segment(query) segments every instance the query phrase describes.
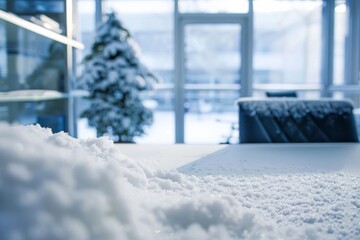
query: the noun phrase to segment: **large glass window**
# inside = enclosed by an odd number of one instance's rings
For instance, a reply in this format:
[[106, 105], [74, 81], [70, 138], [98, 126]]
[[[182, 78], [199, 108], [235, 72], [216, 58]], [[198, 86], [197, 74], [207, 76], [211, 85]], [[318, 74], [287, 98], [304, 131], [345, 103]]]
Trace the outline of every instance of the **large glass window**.
[[273, 84], [268, 88], [276, 88], [283, 89], [302, 88], [301, 85], [320, 87], [321, 51], [321, 40], [322, 10], [323, 0], [254, 0], [254, 76], [253, 74], [254, 83], [255, 95], [259, 95], [261, 87], [258, 87], [264, 84]]
[[217, 143], [226, 142], [231, 136], [232, 123], [237, 122], [237, 107], [234, 102], [240, 97], [241, 69], [241, 25], [233, 23], [219, 23], [215, 24], [203, 23], [184, 24], [184, 67], [184, 90], [185, 94], [184, 105], [185, 111], [184, 122], [185, 126], [184, 133], [184, 143]]
[[105, 12], [116, 11], [120, 19], [128, 29], [140, 47], [141, 51], [140, 59], [151, 71], [158, 75], [159, 79], [154, 91], [147, 96], [146, 104], [154, 110], [154, 123], [147, 131], [147, 135], [137, 139], [136, 142], [141, 143], [151, 142], [160, 143], [173, 143], [175, 138], [174, 133], [175, 126], [174, 107], [174, 42], [173, 35], [174, 37], [173, 24], [174, 26], [173, 4], [173, 0], [107, 0], [104, 5]]
[[[104, 12], [116, 11], [121, 20], [130, 31], [142, 50], [141, 61], [160, 77], [154, 91], [148, 95], [147, 105], [153, 108], [155, 113], [153, 126], [148, 129], [148, 135], [135, 140], [139, 143], [173, 143], [176, 136], [178, 142], [201, 143], [220, 142], [220, 136], [227, 136], [232, 130], [233, 120], [229, 120], [227, 112], [236, 117], [236, 106], [232, 105], [234, 100], [240, 96], [240, 92], [258, 97], [265, 97], [265, 91], [296, 90], [299, 98], [319, 98], [321, 95], [324, 72], [328, 71], [326, 64], [322, 64], [323, 44], [327, 40], [322, 37], [324, 32], [323, 26], [331, 26], [333, 16], [334, 20], [334, 43], [334, 67], [332, 89], [335, 97], [356, 99], [358, 93], [352, 89], [348, 91], [339, 89], [349, 87], [345, 74], [352, 60], [348, 56], [349, 41], [358, 46], [355, 34], [347, 31], [353, 21], [347, 22], [350, 18], [356, 18], [349, 16], [350, 9], [346, 9], [346, 4], [353, 3], [353, 7], [357, 5], [358, 0], [335, 0], [334, 16], [327, 15], [326, 0], [253, 0], [253, 15], [250, 11], [250, 0], [178, 0], [178, 13], [173, 13], [175, 0], [104, 0]], [[229, 25], [240, 23], [240, 29], [228, 31], [226, 19], [237, 18]], [[238, 40], [237, 31], [244, 35], [240, 38], [244, 45], [237, 48], [232, 44]], [[219, 129], [217, 136], [203, 134], [207, 129]], [[84, 40], [90, 43], [92, 29], [88, 29]], [[89, 6], [88, 1], [94, 5], [94, 0], [79, 0], [85, 4], [82, 10]], [[90, 19], [81, 18], [86, 29], [89, 25]], [[248, 43], [249, 38], [247, 34], [253, 32], [253, 43]], [[251, 57], [253, 61], [253, 69], [249, 67]], [[174, 18], [176, 23], [178, 29], [174, 29]], [[252, 78], [252, 82], [247, 82], [247, 77]], [[354, 24], [352, 31], [358, 32]], [[197, 134], [202, 127], [206, 130]], [[175, 52], [174, 41], [178, 44]], [[208, 23], [203, 19], [212, 19]], [[174, 56], [178, 66], [174, 65]], [[253, 45], [253, 52], [249, 50]], [[226, 120], [219, 120], [222, 116]], [[212, 139], [208, 141], [203, 138]]]

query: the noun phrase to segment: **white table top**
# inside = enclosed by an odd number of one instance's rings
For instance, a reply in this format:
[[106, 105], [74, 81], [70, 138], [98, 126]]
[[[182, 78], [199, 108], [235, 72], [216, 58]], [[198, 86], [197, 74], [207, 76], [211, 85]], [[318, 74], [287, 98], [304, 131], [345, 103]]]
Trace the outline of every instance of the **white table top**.
[[168, 170], [177, 168], [207, 156], [211, 154], [221, 150], [227, 147], [229, 145], [196, 145], [174, 144], [164, 145], [166, 144], [119, 144], [115, 146], [117, 146], [121, 152], [131, 158], [145, 163], [155, 168]]
[[122, 144], [117, 145], [120, 151], [131, 158], [144, 163], [156, 169], [176, 169], [181, 172], [198, 175], [217, 174], [265, 174], [292, 173], [340, 171], [351, 171], [360, 174], [360, 144], [354, 143], [313, 143], [311, 144], [251, 144], [229, 145], [150, 145]]

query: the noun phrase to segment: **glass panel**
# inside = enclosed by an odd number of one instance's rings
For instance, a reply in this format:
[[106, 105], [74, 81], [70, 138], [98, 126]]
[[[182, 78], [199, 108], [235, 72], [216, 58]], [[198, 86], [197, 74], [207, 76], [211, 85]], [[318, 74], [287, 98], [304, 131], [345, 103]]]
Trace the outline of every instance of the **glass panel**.
[[1, 10], [5, 10], [6, 12], [6, 0], [0, 0], [0, 8]]
[[7, 91], [23, 89], [42, 89], [55, 90], [65, 92], [66, 60], [66, 46], [62, 44], [11, 24], [0, 20], [0, 30], [1, 34], [0, 43], [0, 51], [2, 56], [1, 60], [0, 71], [4, 82], [1, 86], [1, 91]]
[[237, 108], [234, 102], [240, 95], [240, 67], [241, 63], [240, 58], [240, 47], [241, 25], [237, 24], [187, 24], [184, 29], [185, 35], [185, 101], [184, 105], [185, 111], [185, 143], [217, 143], [224, 142], [232, 128], [232, 124], [237, 122]]
[[160, 88], [156, 89], [152, 94], [151, 92], [147, 101], [145, 101], [145, 105], [154, 110], [153, 113], [153, 119], [154, 121], [152, 125], [147, 131], [147, 135], [136, 139], [136, 142], [141, 143], [162, 143], [160, 144], [174, 143], [175, 135], [175, 115], [173, 110], [174, 106], [174, 89], [172, 84], [172, 87], [166, 88]]
[[77, 24], [76, 29], [79, 34], [79, 41], [83, 43], [85, 47], [85, 49], [77, 53], [82, 55], [76, 55], [78, 56], [77, 60], [79, 61], [90, 52], [91, 46], [95, 38], [95, 31], [96, 33], [95, 24], [96, 23], [95, 16], [95, 1], [93, 0], [78, 0], [77, 3]]
[[[104, 2], [104, 11], [107, 12], [115, 11], [141, 49], [140, 61], [154, 73], [158, 76], [159, 80], [155, 86], [155, 90], [146, 96], [145, 104], [153, 109], [154, 117], [154, 123], [147, 131], [146, 135], [135, 139], [136, 143], [174, 143], [175, 139], [174, 92], [174, 60], [173, 17], [173, 0], [108, 0]], [[83, 132], [86, 137], [86, 131], [82, 130], [79, 133]], [[90, 38], [90, 44], [94, 41]]]
[[360, 108], [360, 98], [359, 93], [355, 91], [356, 92], [348, 92], [340, 91], [336, 91], [333, 93], [333, 97], [336, 99], [346, 99], [352, 101], [355, 109], [356, 107], [359, 114], [360, 114], [359, 110]]
[[321, 54], [321, 50], [322, 0], [259, 0], [254, 0], [254, 83], [307, 84], [320, 84]]
[[14, 11], [18, 13], [24, 12], [43, 13], [61, 13], [65, 12], [65, 4], [64, 0], [17, 0], [13, 0], [14, 4]]
[[348, 26], [347, 25], [347, 16], [346, 5], [345, 0], [335, 0], [335, 11], [334, 28], [335, 26], [334, 33], [334, 85], [340, 85], [345, 84], [345, 74], [344, 70], [345, 64], [345, 41], [347, 33]]
[[66, 28], [65, 2], [66, 0], [8, 0], [0, 4], [1, 9], [16, 14], [16, 15], [34, 23], [58, 33], [65, 34]]
[[179, 10], [180, 12], [189, 13], [195, 13], [193, 12], [202, 13], [247, 13], [249, 8], [249, 5], [248, 0], [179, 0]]
[[[66, 88], [66, 46], [34, 33], [16, 26], [0, 20], [0, 95], [1, 120], [23, 124], [39, 122], [48, 127], [54, 126], [53, 131], [66, 130], [66, 100], [61, 92], [65, 92]], [[50, 98], [59, 100], [45, 101], [33, 101], [40, 98], [41, 99]], [[20, 92], [11, 92], [15, 90], [24, 90]], [[53, 124], [51, 126], [45, 124]]]
[[[79, 41], [84, 44], [84, 49], [81, 51], [77, 50], [75, 51], [76, 55], [77, 66], [76, 70], [79, 77], [82, 70], [82, 60], [86, 55], [90, 53], [92, 44], [95, 38], [96, 29], [95, 10], [95, 0], [77, 0], [77, 22], [76, 29], [79, 35]], [[81, 112], [82, 112], [89, 107], [89, 103], [87, 99], [81, 97], [77, 97], [74, 102], [76, 111], [75, 115], [77, 130], [77, 137], [83, 139], [93, 138], [97, 136], [96, 130], [88, 126], [87, 119], [83, 118], [80, 118]]]

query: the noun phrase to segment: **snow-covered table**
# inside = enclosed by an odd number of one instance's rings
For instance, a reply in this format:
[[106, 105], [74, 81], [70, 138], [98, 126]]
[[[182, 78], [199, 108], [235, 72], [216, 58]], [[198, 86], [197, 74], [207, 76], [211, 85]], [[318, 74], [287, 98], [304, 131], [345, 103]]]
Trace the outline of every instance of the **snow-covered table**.
[[314, 144], [256, 144], [222, 145], [145, 145], [123, 144], [116, 145], [122, 153], [136, 160], [144, 163], [154, 168], [170, 170], [171, 169], [176, 169], [181, 172], [198, 175], [229, 174], [266, 174], [320, 172], [349, 171], [360, 173], [360, 144], [354, 143], [318, 143]]
[[[159, 176], [164, 176], [160, 183], [164, 187], [167, 195], [175, 192], [188, 199], [192, 199], [200, 193], [210, 193], [209, 199], [215, 196], [230, 199], [245, 209], [256, 212], [268, 222], [276, 223], [274, 229], [278, 230], [285, 228], [288, 236], [282, 236], [270, 237], [267, 233], [263, 234], [264, 239], [360, 239], [360, 144], [353, 143], [323, 144], [252, 144], [230, 145], [116, 145], [121, 152], [137, 161], [149, 166], [154, 170], [158, 169]], [[182, 215], [195, 216], [192, 209]], [[177, 169], [171, 175], [168, 170]], [[261, 239], [258, 235], [249, 239]], [[179, 187], [179, 181], [184, 187]], [[234, 239], [243, 239], [238, 236]]]
[[0, 126], [0, 240], [21, 239], [37, 240], [58, 239], [122, 239], [127, 240], [164, 239], [168, 240], [187, 239], [219, 239], [224, 240], [259, 239], [360, 239], [360, 144], [312, 144], [196, 145], [115, 145], [107, 138], [78, 140], [62, 132], [53, 135], [50, 129], [43, 129], [38, 126], [11, 126], [2, 122]]

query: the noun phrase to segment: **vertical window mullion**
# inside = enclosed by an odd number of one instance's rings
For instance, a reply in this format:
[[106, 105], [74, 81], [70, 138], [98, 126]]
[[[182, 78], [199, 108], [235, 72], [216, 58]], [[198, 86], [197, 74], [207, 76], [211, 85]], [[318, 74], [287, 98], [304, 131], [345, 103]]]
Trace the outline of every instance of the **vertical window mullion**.
[[321, 55], [322, 53], [321, 74], [321, 90], [322, 88], [321, 97], [330, 97], [331, 95], [329, 89], [333, 82], [333, 75], [334, 41], [334, 18], [335, 0], [324, 0], [322, 15], [322, 50]]
[[360, 38], [360, 1], [356, 0], [347, 0], [346, 5], [347, 3], [348, 15], [348, 34], [346, 44], [346, 63], [345, 68], [346, 76], [346, 84], [358, 84], [360, 80], [360, 42], [359, 44]]
[[96, 30], [98, 26], [101, 25], [102, 21], [102, 17], [104, 13], [103, 2], [102, 0], [95, 0], [95, 22]]

